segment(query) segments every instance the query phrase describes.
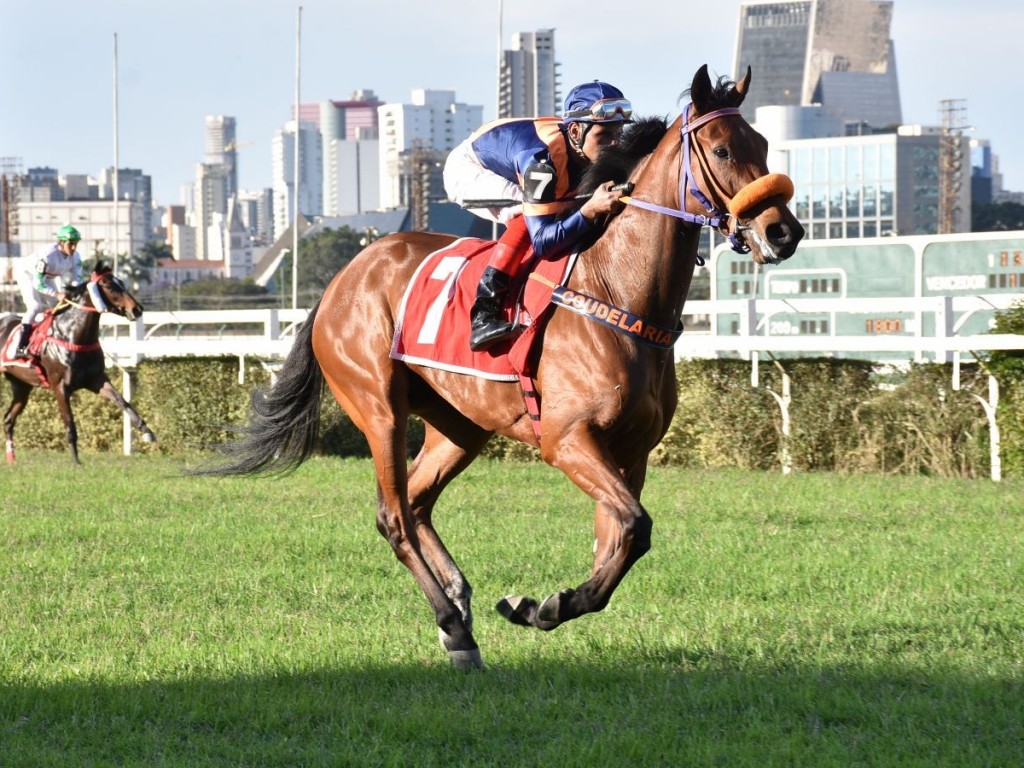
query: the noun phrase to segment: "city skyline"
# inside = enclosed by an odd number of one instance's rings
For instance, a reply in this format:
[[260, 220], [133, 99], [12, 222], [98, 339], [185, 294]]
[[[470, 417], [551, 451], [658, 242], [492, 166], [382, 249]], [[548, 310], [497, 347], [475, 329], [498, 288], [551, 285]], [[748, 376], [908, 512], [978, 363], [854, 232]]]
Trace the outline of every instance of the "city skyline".
[[[86, 5], [69, 1], [0, 0], [0, 19], [8, 33], [0, 60], [8, 73], [0, 94], [7, 116], [0, 127], [0, 156], [20, 158], [22, 168], [48, 166], [65, 173], [97, 173], [114, 162], [113, 91], [113, 35], [118, 34], [119, 166], [139, 169], [152, 177], [154, 198], [160, 205], [179, 204], [179, 188], [194, 182], [196, 166], [204, 160], [204, 120], [213, 114], [235, 117], [239, 144], [239, 188], [250, 190], [270, 186], [272, 136], [288, 121], [295, 96], [295, 3], [227, 0], [211, 3], [184, 0], [172, 7], [121, 0]], [[357, 89], [372, 89], [384, 103], [408, 102], [414, 88], [453, 89], [460, 102], [482, 105], [484, 120], [496, 114], [499, 3], [444, 0], [427, 5], [397, 0], [384, 13], [369, 6], [348, 7], [326, 0], [306, 0], [302, 14], [301, 101], [345, 100]], [[526, 0], [503, 3], [502, 48], [508, 48], [513, 34], [554, 27], [562, 91], [583, 80], [599, 78], [614, 82], [632, 99], [638, 114], [675, 116], [678, 99], [696, 68], [706, 63], [713, 74], [731, 76], [740, 0], [718, 3], [713, 18], [694, 3], [665, 8], [652, 0], [638, 0], [622, 15], [611, 2], [551, 4]], [[905, 124], [939, 125], [942, 99], [965, 99], [971, 136], [988, 140], [999, 158], [1005, 189], [1024, 190], [1024, 151], [1015, 137], [1024, 107], [1003, 96], [1014, 89], [998, 85], [999, 78], [1012, 75], [1012, 46], [996, 37], [1000, 29], [1024, 29], [1024, 9], [1010, 0], [994, 0], [968, 14], [950, 0], [894, 0], [892, 32]], [[46, 52], [46, 37], [58, 29], [62, 40], [69, 29], [75, 32], [69, 60]], [[403, 22], [383, 29], [383, 17]]]

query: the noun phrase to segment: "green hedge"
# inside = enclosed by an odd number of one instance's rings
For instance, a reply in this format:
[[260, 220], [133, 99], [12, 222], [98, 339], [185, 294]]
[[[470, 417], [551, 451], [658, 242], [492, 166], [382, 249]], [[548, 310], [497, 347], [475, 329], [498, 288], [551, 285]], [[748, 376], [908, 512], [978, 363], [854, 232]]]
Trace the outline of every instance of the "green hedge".
[[[972, 393], [988, 399], [988, 376], [973, 367], [962, 370], [962, 391], [952, 391], [950, 365], [915, 365], [902, 372], [881, 374], [866, 362], [830, 359], [800, 359], [781, 362], [791, 379], [791, 435], [783, 444], [781, 411], [771, 392], [781, 394], [782, 371], [773, 363], [761, 363], [759, 386], [751, 387], [749, 363], [737, 360], [697, 360], [678, 364], [679, 406], [663, 442], [653, 451], [653, 463], [691, 467], [734, 467], [777, 470], [786, 451], [795, 470], [981, 477], [989, 476], [989, 433], [985, 412]], [[232, 438], [231, 427], [245, 423], [253, 387], [269, 385], [270, 373], [259, 361], [247, 360], [244, 385], [238, 383], [239, 361], [233, 357], [178, 359], [142, 362], [135, 373], [133, 403], [159, 438], [155, 447], [136, 442], [137, 449], [184, 455], [207, 450]], [[1013, 357], [992, 368], [1000, 383], [1001, 399], [998, 412], [1004, 477], [1024, 477], [1024, 361]], [[86, 391], [72, 397], [81, 448], [84, 452], [121, 450], [122, 416], [113, 406]], [[17, 447], [66, 450], [65, 432], [51, 393], [37, 389], [18, 422]], [[367, 442], [340, 410], [326, 388], [322, 410], [320, 450], [326, 454], [367, 456]], [[494, 458], [536, 460], [536, 450], [496, 437], [485, 452]], [[410, 425], [410, 450], [414, 453], [423, 442], [423, 426], [415, 418]], [[10, 401], [9, 387], [1, 387], [0, 403], [5, 411]], [[114, 384], [120, 386], [120, 373], [111, 371]]]

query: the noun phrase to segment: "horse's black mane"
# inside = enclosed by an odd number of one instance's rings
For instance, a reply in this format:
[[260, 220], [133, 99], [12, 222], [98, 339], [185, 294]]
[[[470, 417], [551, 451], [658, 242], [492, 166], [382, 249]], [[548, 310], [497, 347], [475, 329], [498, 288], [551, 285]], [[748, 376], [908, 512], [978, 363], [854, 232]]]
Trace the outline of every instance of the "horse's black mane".
[[624, 128], [621, 139], [616, 145], [605, 148], [596, 161], [586, 171], [579, 187], [579, 194], [590, 194], [603, 182], [610, 180], [620, 183], [626, 181], [640, 160], [653, 152], [667, 131], [667, 121], [663, 118], [652, 117], [639, 119]]

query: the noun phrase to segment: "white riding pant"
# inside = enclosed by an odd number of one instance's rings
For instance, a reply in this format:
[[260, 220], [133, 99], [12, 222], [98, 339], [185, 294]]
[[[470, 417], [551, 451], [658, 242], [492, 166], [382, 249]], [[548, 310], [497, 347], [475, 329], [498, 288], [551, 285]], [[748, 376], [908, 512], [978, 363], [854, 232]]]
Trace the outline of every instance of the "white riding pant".
[[[467, 139], [450, 152], [443, 170], [443, 177], [446, 193], [450, 200], [465, 208], [465, 200], [523, 200], [523, 193], [519, 186], [483, 166], [473, 151], [471, 140]], [[522, 212], [522, 204], [505, 207], [466, 208], [472, 213], [482, 218], [502, 224], [506, 224], [508, 220]]]
[[27, 309], [22, 317], [22, 324], [32, 324], [36, 322], [36, 317], [46, 309], [56, 306], [56, 299], [37, 290], [34, 284], [34, 276], [17, 276], [17, 283]]

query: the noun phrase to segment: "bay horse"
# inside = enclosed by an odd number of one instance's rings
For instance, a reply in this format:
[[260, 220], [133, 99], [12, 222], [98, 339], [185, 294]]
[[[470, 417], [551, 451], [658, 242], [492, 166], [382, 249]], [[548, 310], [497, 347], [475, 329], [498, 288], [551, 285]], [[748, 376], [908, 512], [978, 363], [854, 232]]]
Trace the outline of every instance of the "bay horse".
[[90, 277], [106, 307], [97, 309], [86, 282], [71, 288], [59, 305], [48, 312], [52, 317], [49, 334], [37, 342], [34, 333], [29, 352], [38, 351], [28, 359], [9, 359], [5, 351], [12, 348], [12, 337], [19, 333], [21, 318], [15, 314], [0, 318], [0, 341], [5, 352], [0, 359], [0, 370], [11, 384], [12, 401], [4, 416], [7, 462], [15, 462], [14, 439], [15, 424], [35, 387], [43, 387], [53, 391], [63, 420], [73, 462], [80, 464], [77, 442], [77, 430], [71, 406], [71, 396], [76, 390], [87, 389], [108, 400], [129, 416], [131, 423], [140, 432], [144, 442], [154, 443], [157, 439], [145, 422], [110, 382], [106, 373], [104, 355], [99, 340], [99, 319], [102, 311], [110, 311], [132, 320], [142, 316], [143, 308], [109, 267], [98, 261]]
[[[563, 589], [541, 600], [519, 595], [503, 597], [496, 609], [512, 623], [547, 630], [585, 614], [602, 610], [629, 569], [651, 546], [652, 520], [640, 501], [650, 453], [666, 433], [678, 402], [672, 345], [656, 347], [570, 312], [552, 312], [541, 338], [534, 376], [541, 407], [538, 434], [518, 385], [396, 361], [389, 354], [403, 292], [421, 261], [455, 239], [444, 234], [415, 232], [390, 235], [365, 248], [333, 279], [301, 329], [275, 384], [253, 394], [251, 418], [239, 441], [224, 447], [230, 456], [222, 465], [194, 471], [200, 475], [231, 475], [292, 470], [312, 453], [316, 437], [323, 381], [368, 441], [377, 477], [377, 527], [418, 583], [435, 614], [441, 642], [455, 668], [482, 668], [482, 656], [472, 633], [471, 586], [431, 524], [434, 506], [445, 487], [476, 458], [494, 433], [538, 447], [543, 460], [563, 473], [595, 502], [595, 546], [590, 576], [577, 587]], [[629, 203], [580, 255], [567, 287], [667, 328], [677, 329], [696, 263], [701, 226], [714, 226], [757, 263], [774, 264], [792, 256], [805, 231], [786, 205], [793, 191], [788, 177], [767, 172], [767, 141], [741, 117], [738, 108], [749, 88], [751, 71], [738, 84], [721, 77], [714, 85], [704, 65], [695, 74], [689, 92], [692, 102], [669, 127], [665, 120], [643, 121], [642, 147], [629, 149], [631, 130], [609, 157], [633, 188]], [[407, 462], [407, 420], [414, 413], [425, 425], [424, 444], [410, 466]]]

